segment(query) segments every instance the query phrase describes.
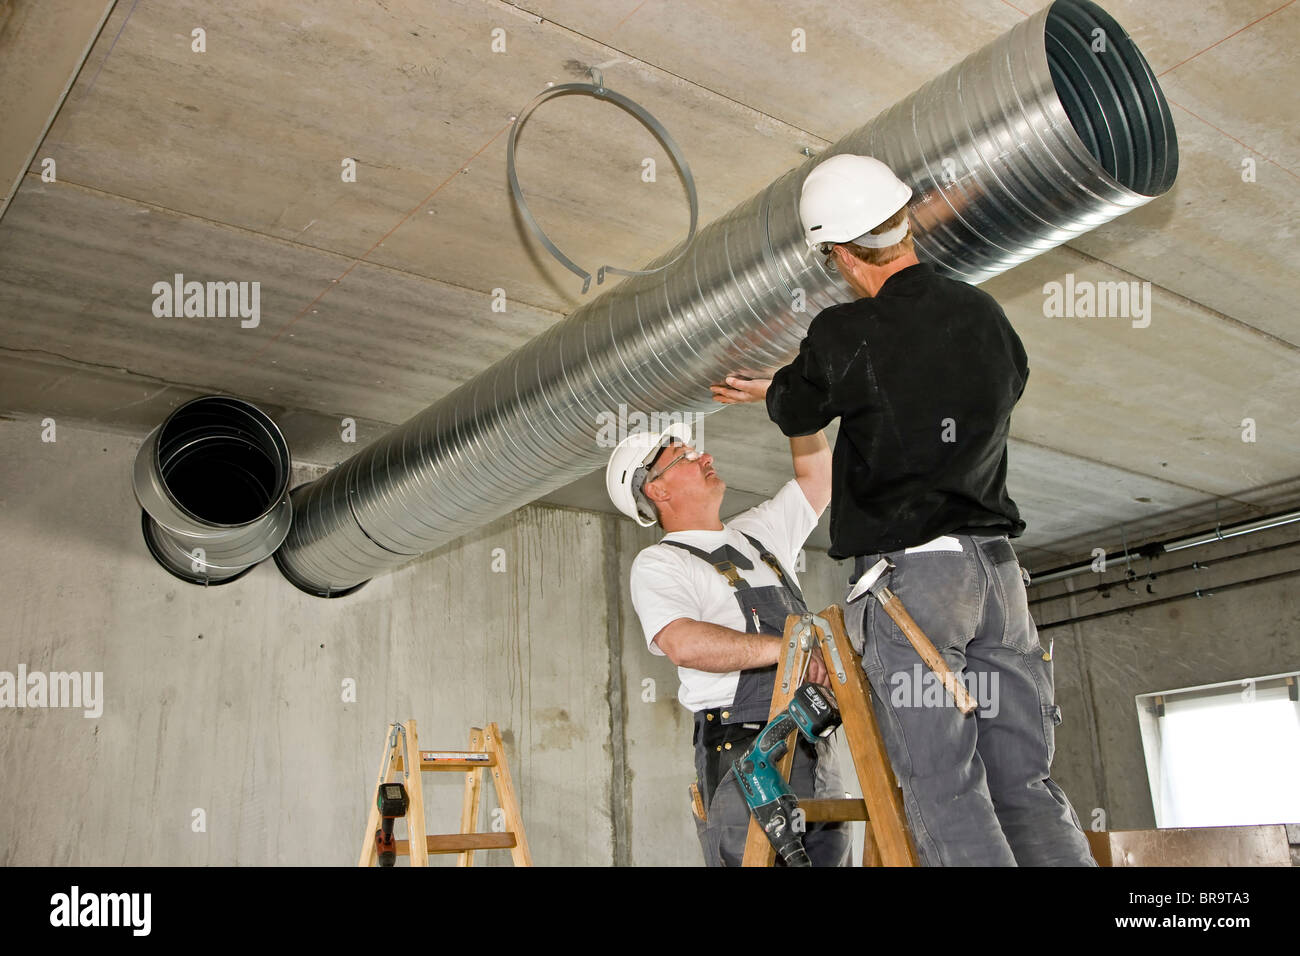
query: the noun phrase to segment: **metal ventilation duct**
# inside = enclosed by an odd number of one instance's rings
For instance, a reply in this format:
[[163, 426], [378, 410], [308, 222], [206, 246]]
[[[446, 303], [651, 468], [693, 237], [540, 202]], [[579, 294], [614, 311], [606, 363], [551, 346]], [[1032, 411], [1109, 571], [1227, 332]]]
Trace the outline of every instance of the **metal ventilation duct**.
[[[1087, 0], [1058, 0], [702, 230], [681, 260], [658, 274], [629, 278], [292, 496], [297, 520], [275, 559], [291, 582], [312, 593], [333, 597], [603, 466], [611, 449], [598, 444], [599, 414], [617, 411], [619, 404], [647, 413], [716, 411], [706, 384], [734, 371], [772, 371], [792, 359], [810, 321], [823, 308], [849, 297], [848, 288], [805, 247], [796, 207], [804, 178], [817, 163], [838, 152], [880, 157], [915, 189], [911, 208], [918, 254], [950, 274], [976, 284], [1121, 215], [1168, 190], [1177, 172], [1177, 148], [1171, 115], [1154, 76], [1130, 38], [1108, 14]], [[801, 289], [807, 310], [793, 311]]]
[[292, 520], [288, 489], [291, 459], [285, 440], [275, 424], [261, 410], [236, 398], [209, 395], [179, 406], [144, 441], [135, 460], [133, 482], [136, 498], [141, 506], [144, 537], [152, 555], [168, 572], [191, 583], [209, 585], [228, 583], [271, 555], [286, 537]]

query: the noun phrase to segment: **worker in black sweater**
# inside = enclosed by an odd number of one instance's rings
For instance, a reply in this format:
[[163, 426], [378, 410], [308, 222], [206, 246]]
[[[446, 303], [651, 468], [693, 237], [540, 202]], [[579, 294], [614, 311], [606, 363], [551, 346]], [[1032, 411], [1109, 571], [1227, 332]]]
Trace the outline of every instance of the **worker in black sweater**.
[[[885, 164], [866, 156], [836, 155], [815, 166], [804, 182], [799, 211], [807, 238], [855, 293], [857, 300], [825, 309], [813, 319], [795, 360], [767, 381], [731, 377], [713, 389], [717, 401], [765, 401], [769, 415], [788, 437], [812, 434], [841, 419], [833, 457], [830, 556], [856, 562], [846, 598], [846, 625], [872, 687], [879, 723], [899, 782], [915, 846], [924, 865], [1095, 865], [1076, 813], [1049, 773], [1060, 710], [1054, 703], [1052, 664], [1027, 609], [1026, 578], [1009, 541], [1026, 527], [1006, 489], [1008, 421], [1028, 378], [1023, 344], [995, 299], [978, 288], [941, 274], [915, 255], [908, 217], [910, 190]], [[884, 555], [895, 563], [888, 584], [980, 705], [972, 716], [963, 717], [886, 612], [852, 585]]]

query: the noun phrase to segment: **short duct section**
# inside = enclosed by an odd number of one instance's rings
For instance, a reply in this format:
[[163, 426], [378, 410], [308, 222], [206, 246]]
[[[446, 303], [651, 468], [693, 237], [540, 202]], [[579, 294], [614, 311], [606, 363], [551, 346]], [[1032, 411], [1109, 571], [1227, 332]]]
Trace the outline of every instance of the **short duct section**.
[[[706, 386], [732, 372], [768, 373], [792, 359], [811, 319], [823, 308], [853, 296], [805, 245], [797, 211], [802, 182], [816, 164], [837, 153], [870, 154], [889, 164], [914, 190], [911, 213], [918, 256], [948, 274], [976, 284], [1142, 205], [1171, 188], [1177, 171], [1177, 147], [1172, 117], [1154, 76], [1132, 40], [1104, 10], [1086, 0], [1058, 0], [700, 231], [681, 258], [663, 271], [623, 281], [317, 480], [293, 491], [295, 524], [275, 560], [288, 580], [309, 593], [333, 597], [600, 468], [611, 450], [599, 437], [602, 420], [625, 404], [630, 412], [709, 414], [717, 409]], [[676, 248], [648, 266], [672, 260]]]
[[286, 442], [274, 422], [257, 407], [230, 396], [202, 396], [175, 409], [162, 424], [147, 436], [134, 461], [133, 488], [141, 508], [144, 538], [153, 557], [171, 574], [192, 584], [217, 585], [235, 580], [277, 550], [290, 530], [292, 512], [289, 498], [290, 456]]

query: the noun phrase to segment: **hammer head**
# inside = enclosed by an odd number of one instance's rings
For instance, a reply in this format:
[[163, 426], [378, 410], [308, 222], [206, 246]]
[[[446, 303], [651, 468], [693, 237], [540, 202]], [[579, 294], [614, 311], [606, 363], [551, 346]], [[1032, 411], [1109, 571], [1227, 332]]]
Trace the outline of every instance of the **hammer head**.
[[884, 580], [887, 573], [892, 571], [895, 565], [888, 557], [882, 557], [856, 581], [848, 599], [851, 602], [867, 592], [878, 593], [879, 589], [884, 586]]
[[856, 589], [877, 591], [883, 584], [883, 578], [886, 574], [894, 569], [895, 565], [888, 557], [883, 557], [878, 561], [859, 579], [856, 585]]

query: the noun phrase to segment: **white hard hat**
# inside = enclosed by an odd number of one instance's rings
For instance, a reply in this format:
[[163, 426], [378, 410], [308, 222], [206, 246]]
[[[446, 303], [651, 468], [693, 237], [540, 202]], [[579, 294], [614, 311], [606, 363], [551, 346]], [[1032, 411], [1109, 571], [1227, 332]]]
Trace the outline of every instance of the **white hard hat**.
[[652, 505], [641, 492], [650, 465], [665, 446], [676, 440], [686, 444], [690, 444], [692, 432], [690, 425], [683, 423], [673, 423], [661, 432], [638, 432], [628, 436], [620, 442], [611, 455], [606, 469], [606, 482], [607, 492], [616, 507], [643, 527], [648, 527], [656, 523]]
[[853, 242], [870, 248], [885, 248], [901, 241], [907, 234], [907, 220], [897, 229], [875, 237], [866, 235], [906, 205], [912, 196], [912, 189], [900, 180], [887, 165], [871, 157], [839, 153], [823, 161], [810, 172], [803, 183], [799, 211], [809, 248], [821, 243]]

